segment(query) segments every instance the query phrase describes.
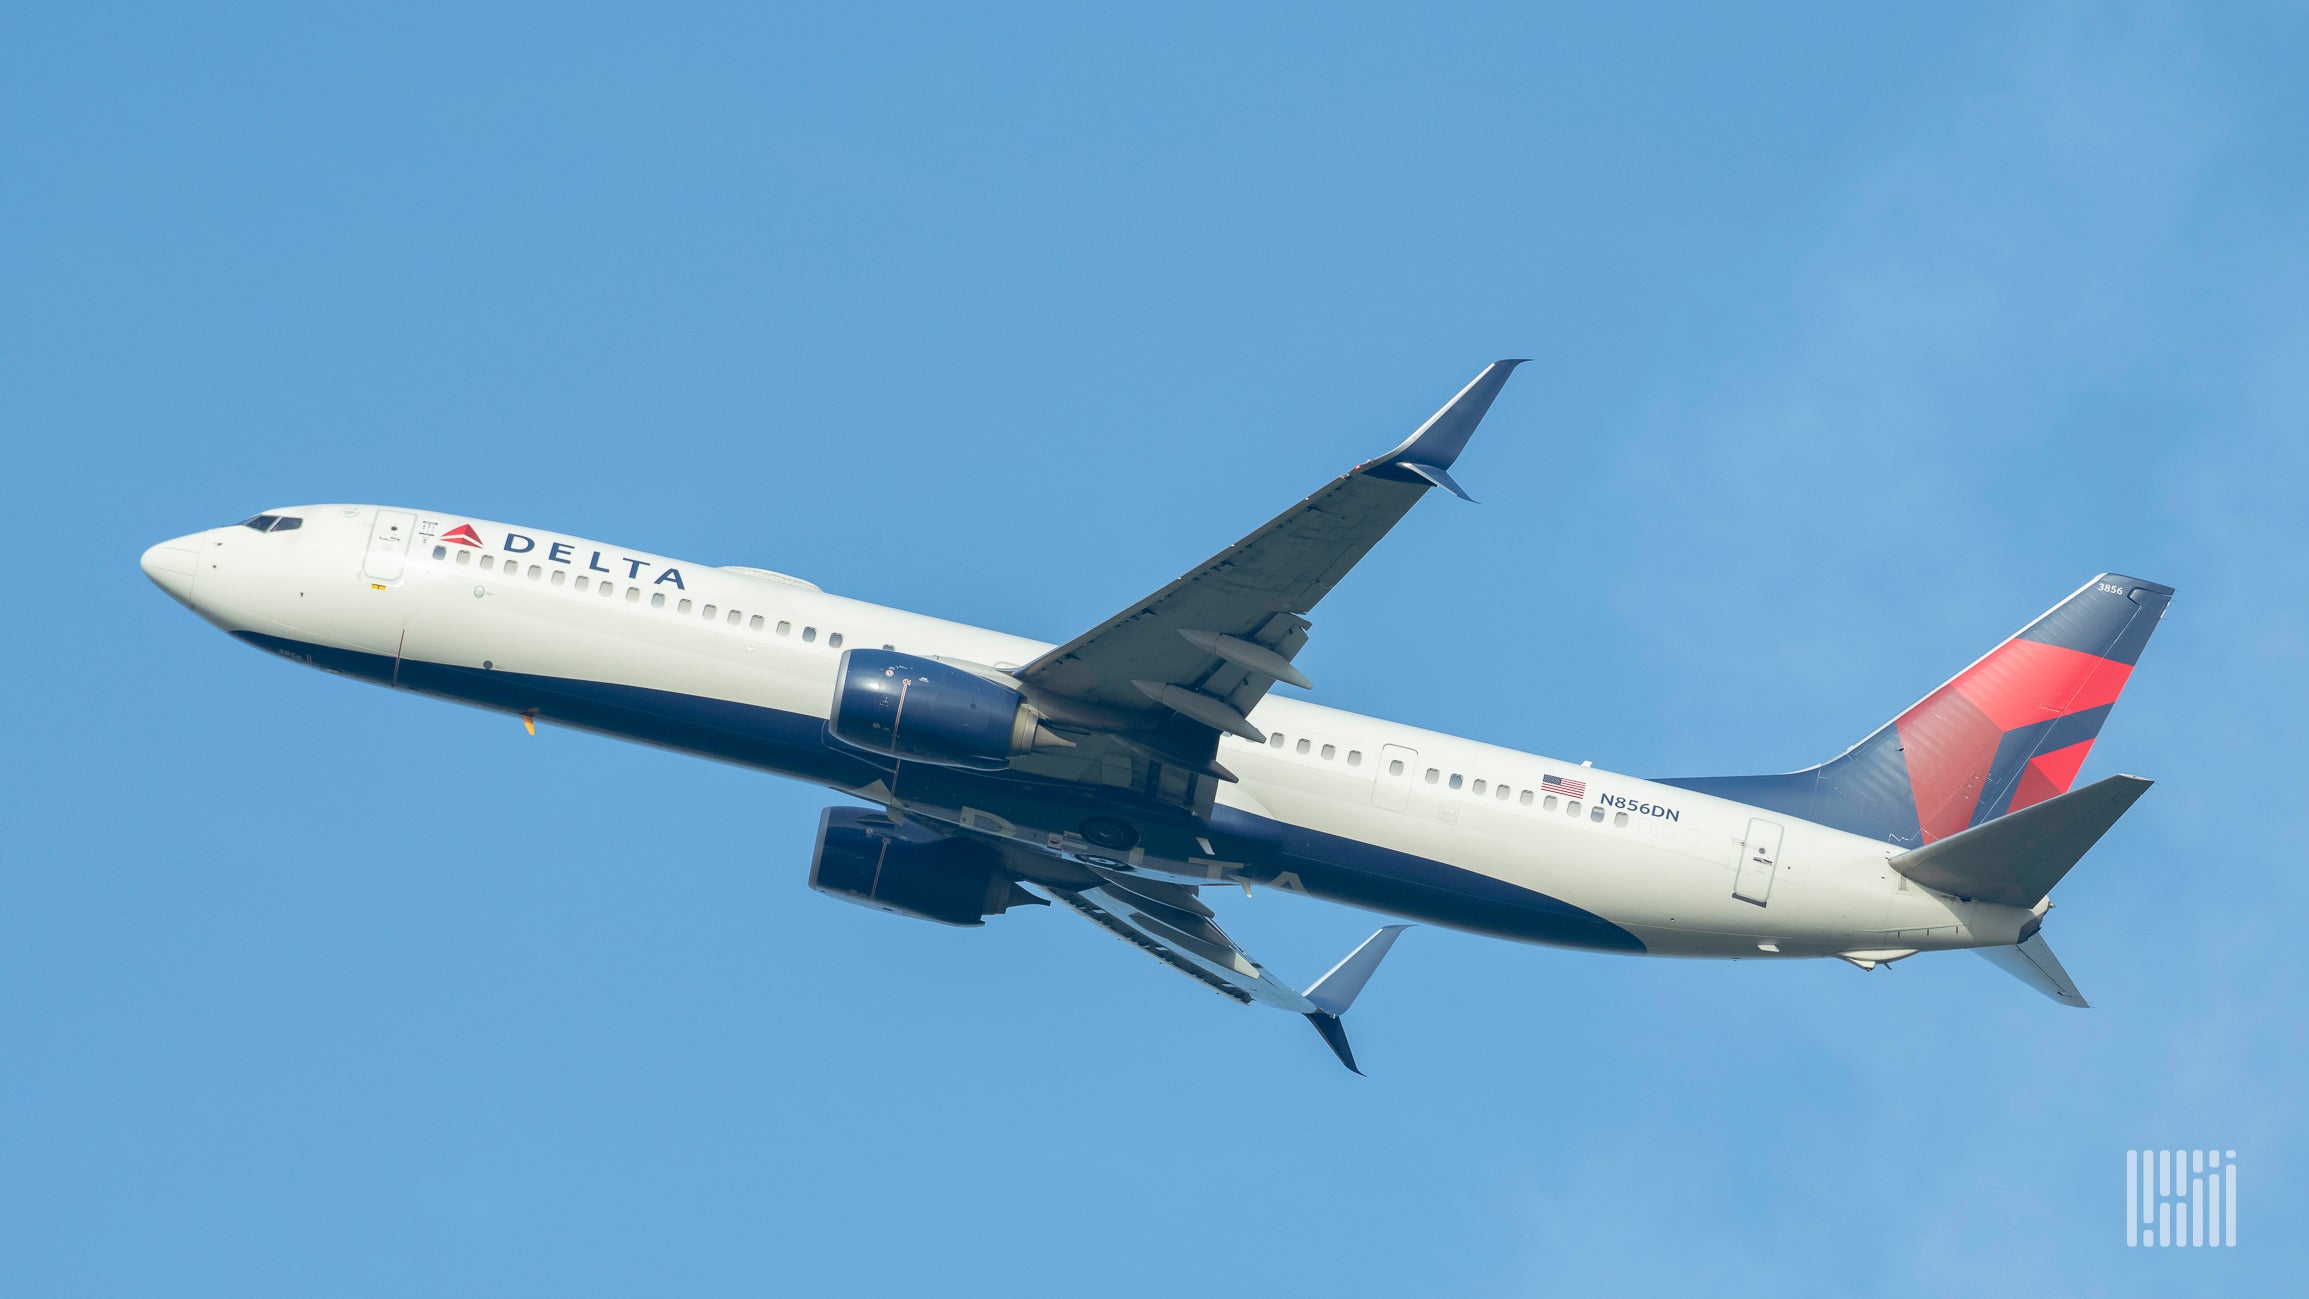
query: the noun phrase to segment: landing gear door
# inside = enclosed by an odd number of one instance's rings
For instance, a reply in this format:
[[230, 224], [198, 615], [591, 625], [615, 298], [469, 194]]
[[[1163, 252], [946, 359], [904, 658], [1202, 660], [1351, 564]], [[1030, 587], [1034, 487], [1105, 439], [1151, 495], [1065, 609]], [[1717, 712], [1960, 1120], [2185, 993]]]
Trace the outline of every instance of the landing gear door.
[[1402, 811], [1406, 809], [1414, 772], [1417, 768], [1418, 756], [1415, 750], [1395, 745], [1385, 745], [1381, 753], [1372, 796], [1374, 806], [1385, 810]]
[[1783, 829], [1779, 824], [1760, 819], [1751, 819], [1741, 852], [1733, 892], [1734, 897], [1761, 906], [1767, 905], [1773, 877], [1777, 873]]
[[399, 581], [405, 570], [406, 557], [415, 527], [415, 517], [410, 513], [392, 510], [378, 510], [363, 564], [363, 574], [373, 582], [391, 583]]

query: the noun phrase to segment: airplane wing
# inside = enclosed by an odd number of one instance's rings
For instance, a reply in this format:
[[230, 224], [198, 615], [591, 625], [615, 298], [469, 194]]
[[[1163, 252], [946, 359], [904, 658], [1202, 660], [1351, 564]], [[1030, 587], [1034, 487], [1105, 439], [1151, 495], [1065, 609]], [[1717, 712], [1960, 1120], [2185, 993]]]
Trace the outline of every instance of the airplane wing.
[[1350, 1070], [1358, 1070], [1340, 1021], [1405, 925], [1384, 926], [1303, 993], [1275, 979], [1220, 929], [1196, 887], [1045, 855], [1017, 841], [982, 832], [937, 827], [875, 809], [835, 805], [822, 814], [810, 871], [811, 888], [854, 904], [950, 925], [974, 926], [1027, 902], [1056, 901], [1157, 959], [1239, 1004], [1256, 1002], [1303, 1015]]
[[[1026, 666], [1017, 674], [1052, 721], [1115, 740], [1186, 773], [1223, 780], [1234, 779], [1213, 761], [1220, 732], [1264, 742], [1246, 715], [1278, 680], [1304, 688], [1311, 684], [1290, 662], [1306, 642], [1310, 623], [1304, 617], [1433, 485], [1470, 500], [1448, 472], [1519, 360], [1492, 363], [1398, 447], [1351, 470], [1177, 580]], [[1096, 762], [1095, 748], [1059, 761]]]
[[1241, 1004], [1257, 1002], [1303, 1015], [1316, 1008], [1302, 994], [1273, 978], [1216, 925], [1214, 912], [1200, 899], [1197, 887], [1092, 869], [1102, 882], [1081, 889], [1038, 885], [1054, 899], [1145, 952]]
[[[1346, 1067], [1360, 1074], [1340, 1021], [1406, 925], [1384, 926], [1302, 993], [1283, 983], [1252, 959], [1216, 925], [1214, 915], [1196, 887], [1093, 868], [1098, 884], [1069, 887], [1029, 879], [1029, 885], [1142, 951], [1239, 1004], [1256, 1002], [1306, 1017]], [[1009, 858], [1021, 851], [1006, 845], [1000, 850]]]

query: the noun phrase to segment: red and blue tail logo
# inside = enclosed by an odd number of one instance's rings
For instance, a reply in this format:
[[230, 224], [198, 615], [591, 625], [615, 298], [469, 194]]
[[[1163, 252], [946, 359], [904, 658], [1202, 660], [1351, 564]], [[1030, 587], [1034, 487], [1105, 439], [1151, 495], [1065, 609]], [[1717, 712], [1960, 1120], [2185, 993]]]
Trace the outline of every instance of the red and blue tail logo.
[[1785, 775], [1681, 779], [1664, 782], [1750, 803], [1908, 846], [1928, 843], [2068, 791], [2174, 592], [2170, 587], [2119, 575], [2103, 574], [1840, 757], [1818, 767]]

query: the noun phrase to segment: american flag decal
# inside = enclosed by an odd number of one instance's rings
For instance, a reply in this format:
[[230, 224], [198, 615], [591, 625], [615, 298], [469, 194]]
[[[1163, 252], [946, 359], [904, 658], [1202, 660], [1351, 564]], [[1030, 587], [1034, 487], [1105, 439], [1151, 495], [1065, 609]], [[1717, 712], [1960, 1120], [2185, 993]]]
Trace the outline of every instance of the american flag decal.
[[1567, 780], [1552, 774], [1543, 775], [1541, 786], [1543, 792], [1562, 795], [1572, 798], [1582, 798], [1585, 794], [1585, 781]]

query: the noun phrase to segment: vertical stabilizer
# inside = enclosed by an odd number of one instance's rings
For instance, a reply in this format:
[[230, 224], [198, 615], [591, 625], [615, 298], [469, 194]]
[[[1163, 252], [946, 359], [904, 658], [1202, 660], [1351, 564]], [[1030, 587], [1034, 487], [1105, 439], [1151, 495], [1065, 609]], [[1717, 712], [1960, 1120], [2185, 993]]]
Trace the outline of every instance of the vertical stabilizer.
[[1664, 783], [1746, 803], [1915, 849], [2066, 793], [2174, 593], [2168, 586], [2116, 574], [2102, 574], [1839, 757], [1817, 767], [1779, 775], [1669, 779]]

